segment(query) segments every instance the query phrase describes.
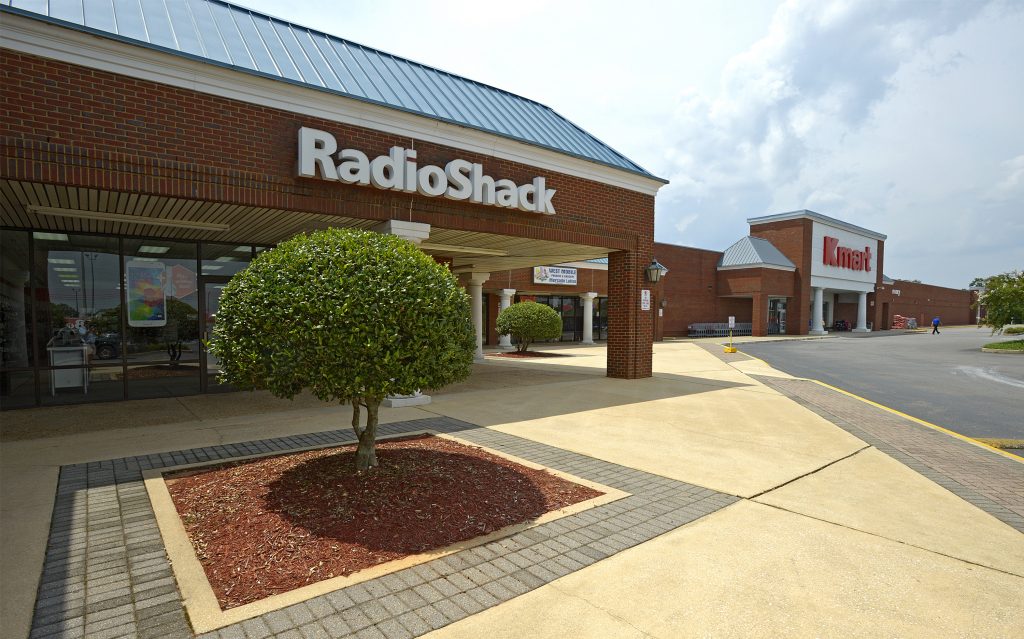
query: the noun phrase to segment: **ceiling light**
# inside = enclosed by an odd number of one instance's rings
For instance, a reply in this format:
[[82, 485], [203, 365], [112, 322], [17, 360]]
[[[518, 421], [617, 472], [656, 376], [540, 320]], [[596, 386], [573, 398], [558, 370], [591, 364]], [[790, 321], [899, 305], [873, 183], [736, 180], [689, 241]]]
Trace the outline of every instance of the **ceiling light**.
[[249, 246], [239, 246], [234, 249], [233, 248], [233, 252], [246, 253], [251, 253], [253, 247]]
[[52, 264], [76, 264], [77, 262], [71, 259], [57, 258], [48, 258], [48, 262]]
[[80, 280], [74, 279], [76, 280], [62, 280], [62, 283], [66, 286], [78, 285], [80, 284]]
[[225, 267], [222, 266], [224, 265], [213, 265], [207, 264], [203, 266], [203, 270], [204, 272], [211, 271], [220, 270]]
[[227, 256], [221, 256], [223, 257], [219, 257], [214, 261], [221, 262], [232, 262], [237, 261], [237, 257]]
[[183, 228], [210, 231], [226, 231], [230, 229], [230, 225], [172, 219], [152, 218], [133, 215], [89, 211], [74, 209], [68, 209], [31, 205], [26, 207], [29, 212], [41, 215], [86, 219], [144, 225]]
[[151, 262], [155, 262], [159, 260], [157, 258], [149, 257], [132, 257], [131, 260], [132, 261]]
[[75, 267], [54, 267], [52, 270], [56, 272], [76, 272], [79, 270]]
[[138, 248], [137, 252], [141, 253], [164, 254], [170, 250], [170, 246], [155, 246], [143, 245]]
[[34, 232], [33, 237], [40, 240], [65, 241], [68, 241], [68, 236], [62, 233]]

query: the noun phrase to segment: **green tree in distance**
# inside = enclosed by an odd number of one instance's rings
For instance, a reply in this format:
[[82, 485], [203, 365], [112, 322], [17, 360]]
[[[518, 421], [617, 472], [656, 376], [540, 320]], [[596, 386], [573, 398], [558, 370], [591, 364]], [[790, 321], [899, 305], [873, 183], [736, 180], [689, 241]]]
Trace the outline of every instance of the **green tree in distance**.
[[976, 309], [979, 303], [985, 307], [986, 315], [982, 320], [982, 324], [991, 327], [993, 333], [1000, 332], [1008, 324], [1024, 322], [1024, 271], [1012, 271], [986, 278], [984, 283], [985, 291], [981, 293], [978, 302], [971, 306]]
[[[387, 395], [410, 394], [422, 388], [438, 388], [465, 379], [470, 373], [475, 345], [468, 298], [446, 266], [439, 264], [410, 243], [394, 236], [349, 229], [330, 229], [296, 237], [260, 255], [224, 288], [209, 348], [221, 360], [221, 380], [242, 389], [267, 389], [276, 396], [291, 399], [306, 388], [319, 400], [352, 404], [352, 426], [359, 441], [356, 457], [356, 471], [364, 471], [376, 466], [375, 444], [379, 405]], [[360, 426], [360, 408], [366, 408], [366, 426]]]

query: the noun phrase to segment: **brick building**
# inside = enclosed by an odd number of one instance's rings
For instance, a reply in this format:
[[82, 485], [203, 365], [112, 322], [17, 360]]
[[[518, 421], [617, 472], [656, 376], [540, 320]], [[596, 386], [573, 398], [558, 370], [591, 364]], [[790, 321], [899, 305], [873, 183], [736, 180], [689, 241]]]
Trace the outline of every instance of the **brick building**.
[[[260, 251], [299, 232], [331, 226], [369, 228], [401, 235], [446, 264], [464, 281], [473, 301], [479, 343], [495, 339], [486, 330], [500, 296], [485, 294], [484, 287], [513, 287], [503, 271], [598, 258], [606, 261], [599, 290], [609, 377], [638, 378], [651, 375], [652, 311], [640, 308], [645, 268], [652, 260], [655, 193], [665, 182], [543, 105], [502, 90], [223, 2], [199, 0], [185, 4], [119, 3], [0, 5], [0, 92], [0, 312], [0, 401], [4, 408], [218, 391], [215, 363], [200, 346], [214, 321], [220, 289]], [[151, 315], [141, 319], [136, 291], [145, 289]], [[177, 363], [167, 371], [169, 351]]]
[[[976, 292], [888, 278], [883, 274], [885, 236], [809, 210], [748, 219], [751, 233], [722, 252], [655, 242], [655, 259], [669, 269], [669, 274], [653, 288], [656, 339], [720, 333], [730, 316], [734, 317], [740, 332], [756, 335], [786, 334], [797, 335], [842, 330], [889, 330], [896, 315], [915, 318], [920, 326], [939, 315], [946, 325], [975, 323], [977, 313], [970, 307], [976, 299]], [[600, 264], [576, 263], [578, 284], [546, 287], [542, 290], [559, 289], [557, 297], [537, 295], [541, 287], [530, 282], [531, 270], [513, 271], [506, 276], [511, 288], [528, 291], [531, 297], [565, 311], [563, 340], [586, 339], [579, 327], [580, 304], [570, 305], [565, 301], [589, 292], [596, 293], [594, 327], [602, 321], [599, 311], [605, 280]]]

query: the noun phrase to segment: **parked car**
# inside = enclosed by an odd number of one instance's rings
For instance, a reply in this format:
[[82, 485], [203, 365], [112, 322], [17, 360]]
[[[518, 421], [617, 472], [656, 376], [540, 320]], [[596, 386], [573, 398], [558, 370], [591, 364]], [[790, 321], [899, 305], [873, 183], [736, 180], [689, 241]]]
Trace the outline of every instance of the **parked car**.
[[95, 357], [102, 360], [113, 359], [120, 356], [121, 346], [121, 341], [119, 333], [107, 333], [97, 337], [93, 343], [95, 350]]

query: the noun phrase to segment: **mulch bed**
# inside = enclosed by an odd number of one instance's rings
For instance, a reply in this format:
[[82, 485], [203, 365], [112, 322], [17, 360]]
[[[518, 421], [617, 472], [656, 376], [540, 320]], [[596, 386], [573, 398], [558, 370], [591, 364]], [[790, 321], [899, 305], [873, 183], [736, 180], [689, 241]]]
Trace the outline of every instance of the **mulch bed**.
[[505, 358], [532, 358], [555, 357], [564, 357], [569, 356], [566, 354], [546, 351], [526, 351], [525, 353], [516, 351], [504, 352], [488, 353], [489, 356]]
[[377, 442], [378, 468], [358, 475], [354, 470], [355, 445], [274, 456], [166, 474], [167, 487], [222, 609], [232, 608], [336, 576], [348, 575], [372, 566], [467, 540], [603, 494], [541, 470], [531, 469], [479, 449], [438, 437], [428, 435]]

